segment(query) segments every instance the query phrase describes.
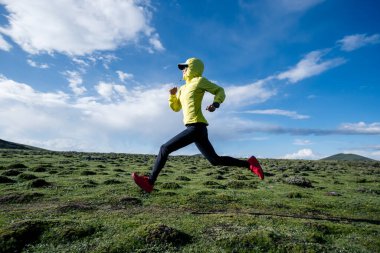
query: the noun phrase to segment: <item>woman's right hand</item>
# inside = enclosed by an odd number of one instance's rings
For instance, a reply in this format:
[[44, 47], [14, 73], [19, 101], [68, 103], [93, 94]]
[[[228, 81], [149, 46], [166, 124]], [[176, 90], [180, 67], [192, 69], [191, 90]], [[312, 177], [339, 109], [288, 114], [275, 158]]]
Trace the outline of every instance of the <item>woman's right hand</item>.
[[177, 87], [173, 87], [173, 88], [169, 90], [170, 94], [172, 95], [176, 95], [177, 91]]

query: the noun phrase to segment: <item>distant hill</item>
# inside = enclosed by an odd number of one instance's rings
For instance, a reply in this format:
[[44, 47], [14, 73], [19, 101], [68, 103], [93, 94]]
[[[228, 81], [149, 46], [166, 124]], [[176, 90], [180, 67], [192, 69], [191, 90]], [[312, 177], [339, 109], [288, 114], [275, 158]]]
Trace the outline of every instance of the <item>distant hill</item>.
[[345, 154], [341, 153], [339, 154], [334, 155], [321, 159], [322, 160], [330, 160], [347, 161], [373, 161], [375, 160], [366, 157], [354, 154]]
[[20, 144], [12, 142], [7, 141], [0, 139], [0, 149], [10, 149], [27, 150], [45, 150], [40, 148], [39, 148], [22, 144]]

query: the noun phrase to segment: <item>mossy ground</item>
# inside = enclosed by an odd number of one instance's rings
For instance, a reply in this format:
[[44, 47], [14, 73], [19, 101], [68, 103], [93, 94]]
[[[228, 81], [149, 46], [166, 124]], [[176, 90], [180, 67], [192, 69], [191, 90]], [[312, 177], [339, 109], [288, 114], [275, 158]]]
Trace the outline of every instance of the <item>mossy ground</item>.
[[155, 157], [150, 155], [108, 154], [88, 153], [2, 150], [0, 156], [0, 252], [220, 252], [380, 252], [380, 162], [368, 162], [296, 161], [261, 159], [267, 179], [261, 181], [249, 171], [231, 167], [213, 167], [204, 158], [196, 156], [171, 156], [159, 178], [154, 191], [150, 194], [145, 194], [138, 189], [130, 177], [131, 172], [149, 173]]

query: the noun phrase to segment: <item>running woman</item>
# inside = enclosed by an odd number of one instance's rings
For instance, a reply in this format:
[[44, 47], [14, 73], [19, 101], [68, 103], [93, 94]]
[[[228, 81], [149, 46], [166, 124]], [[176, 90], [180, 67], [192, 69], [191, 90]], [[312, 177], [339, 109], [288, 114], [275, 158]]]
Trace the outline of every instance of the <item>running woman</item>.
[[162, 145], [151, 172], [150, 176], [139, 176], [136, 172], [132, 173], [132, 177], [137, 185], [146, 192], [150, 193], [153, 189], [156, 181], [160, 172], [164, 166], [168, 158], [169, 154], [190, 144], [194, 143], [206, 159], [214, 166], [235, 166], [249, 169], [262, 180], [264, 179], [264, 173], [257, 159], [253, 156], [246, 160], [242, 160], [227, 156], [218, 156], [208, 138], [208, 134], [207, 129], [208, 123], [202, 113], [201, 105], [204, 94], [208, 92], [214, 95], [213, 103], [206, 108], [207, 111], [214, 112], [223, 102], [225, 98], [225, 93], [223, 88], [211, 82], [202, 76], [204, 69], [204, 64], [200, 59], [194, 58], [190, 58], [184, 63], [178, 64], [178, 68], [182, 71], [183, 79], [187, 82], [179, 88], [174, 87], [170, 90], [169, 105], [173, 111], [178, 112], [182, 109], [184, 118], [183, 119], [186, 129], [171, 139], [166, 143]]

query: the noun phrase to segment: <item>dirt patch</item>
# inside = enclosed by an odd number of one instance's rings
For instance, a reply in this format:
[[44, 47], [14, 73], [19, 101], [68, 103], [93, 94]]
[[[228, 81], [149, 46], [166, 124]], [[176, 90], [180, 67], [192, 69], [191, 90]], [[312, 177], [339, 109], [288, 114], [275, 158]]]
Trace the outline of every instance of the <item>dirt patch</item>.
[[21, 252], [24, 247], [28, 244], [31, 244], [37, 241], [45, 229], [47, 224], [41, 221], [23, 221], [14, 224], [7, 228], [0, 230], [0, 252]]
[[96, 175], [97, 173], [93, 171], [87, 170], [85, 170], [81, 172], [80, 175], [85, 175], [83, 176], [92, 175]]
[[244, 175], [243, 175], [237, 174], [239, 175], [234, 175], [234, 178], [237, 180], [249, 180], [249, 178]]
[[192, 194], [192, 197], [196, 199], [199, 198], [204, 198], [206, 196], [212, 196], [218, 194], [214, 191], [210, 190], [207, 190], [203, 191], [199, 191]]
[[[48, 171], [48, 167], [49, 166], [39, 166], [29, 169], [30, 171], [35, 172], [44, 172]], [[51, 166], [49, 167], [50, 169], [51, 167]]]
[[214, 178], [214, 179], [219, 180], [223, 180], [226, 178], [221, 175], [216, 175]]
[[16, 169], [10, 169], [5, 171], [1, 174], [4, 176], [16, 176], [22, 173], [22, 172]]
[[12, 184], [10, 183], [15, 183], [16, 181], [5, 176], [0, 176], [0, 185], [1, 183], [8, 184], [6, 183]]
[[13, 163], [15, 164], [11, 164], [7, 167], [10, 169], [23, 169], [28, 168], [27, 166], [21, 163]]
[[174, 182], [165, 182], [167, 183], [163, 183], [161, 186], [162, 189], [169, 189], [173, 190], [174, 189], [178, 189], [183, 188], [180, 185]]
[[357, 189], [358, 192], [371, 194], [380, 195], [380, 190], [376, 189], [370, 189], [362, 187], [358, 188], [360, 189]]
[[63, 239], [70, 242], [76, 240], [89, 236], [90, 236], [96, 232], [97, 230], [98, 229], [94, 226], [88, 225], [81, 225], [77, 226], [71, 226], [63, 229], [61, 233], [62, 240]]
[[43, 188], [52, 186], [52, 184], [43, 179], [36, 179], [31, 182], [30, 182], [29, 186], [32, 188]]
[[143, 203], [141, 199], [133, 197], [127, 196], [123, 197], [122, 198], [113, 200], [109, 203], [107, 203], [111, 205], [107, 205], [106, 208], [110, 208], [112, 210], [120, 210], [132, 207], [138, 207], [143, 205]]
[[139, 237], [149, 244], [157, 244], [155, 245], [169, 244], [177, 246], [185, 245], [191, 241], [191, 236], [181, 231], [163, 224], [153, 224], [151, 225], [143, 226], [137, 233]]
[[93, 180], [86, 180], [82, 186], [82, 188], [92, 188], [97, 186], [99, 184]]
[[254, 189], [252, 188], [257, 188], [257, 187], [254, 183], [250, 182], [239, 181], [235, 180], [231, 180], [227, 183], [227, 187], [234, 189], [238, 189], [249, 188]]
[[216, 242], [219, 246], [228, 251], [233, 252], [238, 252], [245, 251], [245, 249], [249, 249], [253, 252], [274, 252], [277, 250], [276, 246], [278, 242], [282, 239], [280, 235], [272, 231], [262, 230], [255, 230], [242, 234], [238, 234], [227, 237], [222, 237], [217, 239]]
[[304, 224], [306, 225], [306, 226], [311, 228], [312, 229], [320, 232], [324, 234], [332, 234], [336, 231], [330, 226], [315, 222], [308, 222]]
[[191, 181], [191, 179], [185, 176], [179, 176], [175, 179], [177, 180], [182, 181]]
[[305, 197], [301, 194], [303, 193], [295, 192], [289, 192], [291, 193], [287, 193], [286, 196], [286, 197], [291, 198], [301, 198]]
[[204, 184], [204, 186], [208, 187], [206, 188], [219, 189], [224, 189], [227, 187], [224, 185], [222, 185], [214, 181], [206, 181]]
[[60, 206], [57, 209], [58, 212], [65, 213], [75, 211], [88, 211], [96, 209], [93, 206], [82, 203], [71, 203], [66, 205]]
[[35, 193], [16, 194], [11, 194], [0, 196], [0, 204], [17, 203], [27, 203], [40, 199], [45, 195], [41, 193], [33, 192]]
[[293, 176], [295, 177], [290, 177], [285, 179], [284, 181], [289, 184], [294, 185], [301, 187], [307, 188], [311, 188], [313, 187], [311, 181], [306, 178], [298, 176]]
[[38, 177], [32, 174], [26, 173], [21, 173], [18, 177], [19, 179], [27, 181], [34, 180], [38, 178]]
[[179, 195], [175, 192], [169, 191], [164, 191], [159, 194], [159, 195], [164, 196], [168, 196], [169, 197]]
[[273, 173], [272, 173], [265, 171], [267, 172], [264, 172], [265, 177], [272, 177], [277, 175]]
[[57, 225], [60, 226], [55, 226], [49, 229], [46, 233], [46, 239], [44, 235], [44, 239], [54, 244], [60, 244], [63, 242], [70, 242], [84, 238], [92, 235], [101, 229], [101, 225], [95, 225], [83, 223], [75, 222], [63, 222]]
[[281, 217], [285, 218], [306, 219], [318, 221], [322, 220], [323, 221], [328, 221], [341, 223], [342, 222], [348, 222], [355, 223], [357, 222], [362, 223], [366, 223], [380, 225], [380, 220], [364, 219], [359, 218], [341, 217], [328, 217], [325, 215], [321, 216], [313, 215], [314, 216], [309, 215], [297, 214], [287, 214], [264, 212], [245, 212], [241, 211], [232, 213], [222, 210], [219, 210], [215, 211], [194, 211], [190, 212], [191, 214], [198, 215], [218, 215], [222, 214], [230, 216], [233, 215], [241, 215], [266, 216]]
[[331, 196], [341, 196], [343, 195], [339, 193], [334, 191], [330, 191], [332, 192], [326, 192], [326, 194], [324, 195]]
[[127, 196], [123, 197], [122, 197], [119, 202], [124, 205], [129, 206], [138, 206], [142, 205], [142, 201], [138, 198]]
[[119, 184], [123, 183], [121, 181], [114, 179], [108, 179], [110, 180], [105, 180], [104, 183], [106, 185]]

